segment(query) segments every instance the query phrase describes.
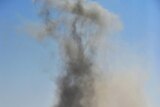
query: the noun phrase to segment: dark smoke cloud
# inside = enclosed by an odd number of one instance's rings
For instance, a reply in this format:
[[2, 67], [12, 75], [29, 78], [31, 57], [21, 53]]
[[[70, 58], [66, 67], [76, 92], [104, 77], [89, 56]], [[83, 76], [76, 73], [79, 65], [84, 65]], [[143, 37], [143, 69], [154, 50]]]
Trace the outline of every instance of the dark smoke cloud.
[[[115, 21], [118, 22], [117, 16], [113, 15], [103, 8], [96, 3], [86, 1], [82, 0], [60, 0], [62, 1], [56, 0], [48, 0], [44, 1], [41, 1], [42, 10], [40, 11], [40, 15], [45, 23], [42, 28], [42, 32], [40, 32], [41, 36], [51, 36], [55, 38], [59, 41], [61, 47], [64, 54], [64, 60], [66, 65], [65, 73], [59, 82], [59, 101], [56, 107], [92, 107], [94, 106], [92, 102], [94, 97], [95, 92], [94, 87], [94, 82], [95, 76], [93, 71], [92, 66], [94, 66], [94, 61], [91, 59], [95, 57], [91, 54], [96, 52], [96, 47], [93, 46], [97, 38], [104, 35], [105, 30], [109, 30], [112, 26], [117, 28], [121, 25], [118, 23], [115, 24]], [[56, 12], [57, 14], [52, 13]]]
[[[102, 42], [109, 33], [110, 32], [120, 30], [122, 27], [121, 23], [117, 16], [105, 9], [95, 2], [86, 0], [35, 0], [34, 3], [40, 7], [40, 12], [39, 14], [42, 19], [43, 23], [37, 26], [33, 27], [33, 25], [29, 26], [29, 31], [39, 39], [50, 37], [56, 40], [59, 45], [63, 62], [65, 67], [63, 72], [60, 73], [61, 77], [58, 82], [58, 103], [53, 107], [145, 107], [141, 100], [141, 96], [137, 90], [138, 84], [137, 86], [135, 80], [131, 78], [127, 78], [123, 75], [118, 76], [116, 75], [111, 78], [109, 71], [108, 71], [101, 75], [102, 71], [106, 71], [106, 69], [103, 70], [98, 67], [97, 55], [102, 52], [106, 49]], [[124, 89], [129, 86], [130, 91]], [[122, 83], [122, 87], [118, 85]], [[133, 83], [135, 85], [129, 85]], [[103, 63], [102, 59], [100, 62]]]

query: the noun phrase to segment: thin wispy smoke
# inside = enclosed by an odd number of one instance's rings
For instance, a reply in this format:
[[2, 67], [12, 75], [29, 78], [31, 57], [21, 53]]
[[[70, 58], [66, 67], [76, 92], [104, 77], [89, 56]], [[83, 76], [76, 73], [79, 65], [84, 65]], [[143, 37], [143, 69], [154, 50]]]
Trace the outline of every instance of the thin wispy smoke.
[[64, 66], [64, 72], [60, 73], [61, 77], [58, 82], [58, 93], [57, 97], [58, 101], [53, 107], [146, 107], [145, 102], [141, 94], [139, 83], [134, 80], [134, 75], [133, 77], [125, 73], [125, 74], [112, 71], [111, 73], [109, 69], [102, 69], [99, 65], [104, 61], [99, 59], [98, 54], [104, 52], [106, 48], [103, 43], [109, 34], [110, 32], [114, 32], [121, 29], [122, 25], [117, 15], [110, 12], [95, 2], [87, 0], [35, 0], [34, 3], [40, 7], [40, 11], [39, 15], [42, 19], [43, 23], [36, 27], [36, 29], [32, 26], [29, 27], [29, 31], [39, 39], [48, 38], [52, 38], [57, 41], [59, 45]]

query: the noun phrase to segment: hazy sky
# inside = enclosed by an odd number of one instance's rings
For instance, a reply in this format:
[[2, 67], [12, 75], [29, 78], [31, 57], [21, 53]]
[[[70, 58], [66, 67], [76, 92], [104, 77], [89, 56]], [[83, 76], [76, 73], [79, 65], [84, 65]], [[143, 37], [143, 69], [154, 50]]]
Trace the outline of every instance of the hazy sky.
[[[50, 45], [46, 43], [39, 43], [35, 40], [18, 29], [22, 28], [23, 23], [26, 23], [30, 21], [36, 21], [38, 20], [36, 7], [33, 5], [31, 0], [0, 0], [0, 107], [48, 107], [52, 104], [53, 96], [54, 91], [53, 90], [54, 86], [52, 81], [51, 81], [58, 71], [56, 67], [59, 64], [56, 55], [56, 49], [57, 49], [55, 44]], [[149, 89], [153, 98], [155, 98], [155, 102], [158, 103], [160, 94], [160, 78], [159, 80], [160, 72], [160, 47], [159, 49], [160, 43], [160, 28], [160, 2], [157, 0], [95, 0], [98, 2], [104, 7], [115, 13], [119, 16], [122, 21], [124, 26], [124, 30], [119, 34], [122, 39], [132, 48], [139, 52], [139, 53], [147, 56], [153, 66], [153, 70], [151, 74], [152, 80]], [[155, 91], [155, 90], [159, 91], [159, 96]]]

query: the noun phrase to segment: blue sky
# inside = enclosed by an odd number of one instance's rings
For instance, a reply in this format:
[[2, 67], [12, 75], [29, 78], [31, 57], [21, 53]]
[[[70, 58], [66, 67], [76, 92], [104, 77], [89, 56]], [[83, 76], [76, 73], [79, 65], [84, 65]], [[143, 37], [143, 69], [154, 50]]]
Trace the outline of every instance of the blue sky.
[[[31, 0], [1, 0], [0, 3], [0, 66], [0, 106], [3, 107], [48, 107], [52, 104], [53, 96], [53, 92], [54, 86], [51, 80], [56, 74], [57, 69], [56, 66], [60, 65], [57, 61], [58, 59], [56, 56], [56, 44], [51, 51], [47, 43], [39, 43], [35, 40], [17, 29], [19, 27], [29, 20], [34, 21], [38, 20], [37, 11], [33, 4]], [[160, 70], [159, 62], [160, 64], [160, 50], [159, 46], [160, 36], [159, 38], [160, 32], [160, 2], [157, 0], [95, 0], [98, 2], [104, 7], [115, 13], [119, 16], [122, 21], [124, 26], [124, 30], [120, 34], [121, 38], [132, 48], [139, 52], [148, 56], [153, 65], [152, 80], [150, 85], [151, 95], [155, 100], [156, 104], [160, 98], [157, 94], [153, 92], [154, 88], [160, 91], [160, 78], [159, 80], [160, 73], [159, 68]], [[52, 59], [49, 57], [53, 57]], [[50, 71], [48, 72], [44, 71]]]

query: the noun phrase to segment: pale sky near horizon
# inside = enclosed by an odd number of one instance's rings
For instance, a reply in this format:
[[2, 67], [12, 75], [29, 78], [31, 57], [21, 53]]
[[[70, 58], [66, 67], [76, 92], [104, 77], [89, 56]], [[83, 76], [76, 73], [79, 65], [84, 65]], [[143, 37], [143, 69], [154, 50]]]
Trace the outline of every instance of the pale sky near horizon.
[[[53, 86], [52, 76], [56, 76], [58, 70], [59, 69], [55, 67], [60, 63], [57, 62], [58, 58], [56, 56], [57, 47], [54, 43], [51, 51], [49, 46], [48, 48], [48, 44], [38, 42], [26, 34], [18, 30], [17, 31], [17, 27], [28, 21], [35, 21], [40, 19], [37, 16], [37, 11], [31, 0], [0, 0], [0, 107], [48, 107], [52, 105], [54, 84]], [[151, 77], [152, 79], [149, 88], [151, 97], [153, 98], [155, 103], [160, 105], [160, 77], [159, 79], [160, 73], [160, 47], [159, 49], [160, 43], [160, 2], [157, 0], [94, 0], [110, 11], [118, 15], [123, 23], [124, 28], [120, 35], [123, 39], [129, 46], [137, 51], [142, 54], [147, 54], [147, 55], [152, 63], [153, 69], [151, 73]], [[53, 59], [50, 59], [52, 54]], [[56, 52], [51, 54], [50, 52]]]

